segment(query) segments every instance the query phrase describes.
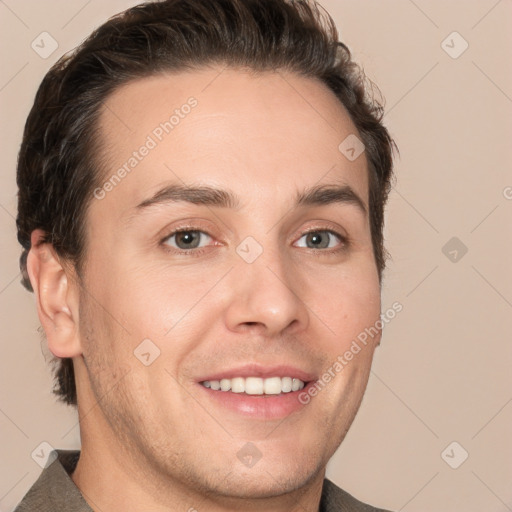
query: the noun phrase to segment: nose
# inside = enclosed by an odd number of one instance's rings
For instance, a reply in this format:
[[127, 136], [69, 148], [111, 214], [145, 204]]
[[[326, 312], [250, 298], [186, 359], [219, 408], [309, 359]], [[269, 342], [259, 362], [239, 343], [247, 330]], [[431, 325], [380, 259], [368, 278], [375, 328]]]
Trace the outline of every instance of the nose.
[[252, 263], [239, 262], [230, 274], [230, 294], [225, 314], [225, 321], [228, 328], [234, 332], [255, 332], [266, 337], [278, 336], [286, 331], [291, 334], [308, 328], [309, 316], [308, 308], [301, 295], [300, 280], [295, 277], [293, 267], [284, 263], [275, 253], [271, 255], [267, 253]]

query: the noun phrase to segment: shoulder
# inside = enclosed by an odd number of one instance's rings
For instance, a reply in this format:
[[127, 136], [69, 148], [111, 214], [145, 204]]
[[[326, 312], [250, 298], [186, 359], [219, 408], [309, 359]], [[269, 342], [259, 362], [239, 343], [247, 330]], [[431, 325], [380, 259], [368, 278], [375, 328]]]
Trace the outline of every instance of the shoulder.
[[368, 504], [363, 503], [355, 498], [347, 492], [337, 486], [328, 479], [324, 479], [324, 480], [320, 510], [322, 512], [391, 512], [386, 510], [374, 507]]
[[80, 455], [80, 451], [70, 450], [55, 450], [55, 455], [48, 461], [51, 461], [44, 469], [39, 477], [29, 490], [17, 507], [14, 512], [56, 512], [60, 511], [73, 512], [92, 512], [78, 489], [75, 485], [70, 476], [76, 466]]

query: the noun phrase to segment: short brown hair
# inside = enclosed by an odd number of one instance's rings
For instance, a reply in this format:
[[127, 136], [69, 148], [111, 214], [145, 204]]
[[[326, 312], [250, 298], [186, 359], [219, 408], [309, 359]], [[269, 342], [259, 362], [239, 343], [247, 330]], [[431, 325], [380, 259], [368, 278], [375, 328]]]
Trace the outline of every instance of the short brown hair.
[[[60, 257], [72, 263], [80, 277], [86, 249], [84, 221], [94, 190], [102, 180], [101, 162], [93, 157], [98, 154], [97, 125], [102, 104], [116, 88], [132, 80], [170, 71], [197, 69], [214, 64], [260, 71], [284, 70], [320, 80], [333, 92], [348, 111], [364, 143], [368, 160], [370, 225], [375, 260], [381, 280], [386, 258], [383, 240], [384, 208], [390, 188], [394, 143], [382, 122], [383, 108], [373, 97], [373, 86], [352, 59], [349, 49], [338, 40], [338, 33], [333, 19], [312, 0], [166, 0], [141, 4], [113, 17], [97, 29], [75, 50], [65, 55], [51, 68], [42, 81], [26, 123], [18, 161], [17, 180], [19, 189], [17, 225], [19, 241], [23, 247], [20, 263], [24, 285], [32, 291], [26, 268], [26, 258], [31, 245], [30, 237], [33, 230], [40, 228], [46, 233], [41, 243], [51, 243]], [[66, 403], [76, 405], [77, 400], [72, 359], [57, 359], [54, 392]]]

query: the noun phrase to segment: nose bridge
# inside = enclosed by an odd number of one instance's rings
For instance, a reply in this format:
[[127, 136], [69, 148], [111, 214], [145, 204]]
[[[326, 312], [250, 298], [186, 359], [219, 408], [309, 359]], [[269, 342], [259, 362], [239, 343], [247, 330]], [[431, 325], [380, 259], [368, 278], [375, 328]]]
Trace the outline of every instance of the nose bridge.
[[293, 268], [286, 260], [286, 252], [278, 245], [275, 234], [266, 234], [264, 243], [260, 244], [254, 237], [248, 237], [240, 243], [236, 250], [237, 262], [231, 276], [231, 294], [226, 314], [226, 320], [230, 329], [235, 330], [243, 326], [257, 324], [269, 335], [277, 334], [293, 324], [298, 328], [303, 328], [307, 326], [308, 320], [307, 308], [299, 296], [297, 287], [299, 282], [293, 278]]

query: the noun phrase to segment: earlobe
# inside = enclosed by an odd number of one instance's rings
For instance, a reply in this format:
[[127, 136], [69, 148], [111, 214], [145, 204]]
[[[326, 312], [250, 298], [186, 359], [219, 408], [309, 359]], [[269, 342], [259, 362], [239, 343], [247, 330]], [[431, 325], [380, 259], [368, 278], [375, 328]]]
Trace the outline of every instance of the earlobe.
[[64, 268], [51, 244], [41, 242], [44, 232], [39, 229], [33, 231], [31, 237], [31, 247], [27, 259], [27, 269], [36, 299], [38, 315], [47, 338], [49, 350], [56, 356], [63, 358], [72, 358], [82, 353], [79, 335], [78, 311], [79, 299], [77, 284], [72, 276], [68, 275], [69, 271]]

